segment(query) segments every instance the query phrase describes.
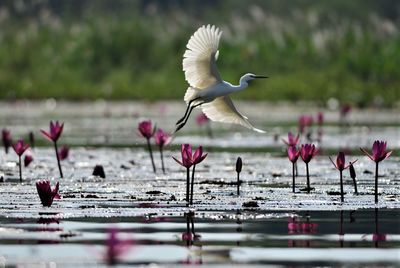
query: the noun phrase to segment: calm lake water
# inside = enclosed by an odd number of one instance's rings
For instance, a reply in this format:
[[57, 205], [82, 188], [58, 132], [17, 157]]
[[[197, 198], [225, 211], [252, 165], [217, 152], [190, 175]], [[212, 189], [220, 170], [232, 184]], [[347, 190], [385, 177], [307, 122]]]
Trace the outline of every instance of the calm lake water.
[[1, 261], [7, 265], [22, 264], [30, 265], [56, 262], [59, 266], [89, 266], [104, 263], [107, 235], [111, 227], [118, 228], [118, 239], [130, 241], [127, 251], [118, 258], [118, 264], [148, 264], [153, 263], [176, 264], [259, 264], [302, 265], [307, 264], [320, 265], [371, 266], [380, 265], [389, 266], [398, 264], [400, 259], [400, 211], [381, 209], [379, 210], [287, 212], [249, 211], [244, 210], [232, 211], [200, 211], [186, 215], [154, 215], [150, 213], [139, 217], [114, 217], [106, 218], [100, 217], [61, 219], [54, 215], [40, 215], [35, 219], [0, 218]]
[[[400, 175], [398, 150], [400, 146], [400, 120], [397, 110], [379, 110], [355, 111], [342, 123], [336, 110], [326, 110], [322, 141], [317, 141], [318, 126], [313, 126], [311, 138], [323, 151], [310, 163], [311, 186], [315, 188], [309, 195], [302, 190], [306, 184], [304, 163], [299, 162], [295, 193], [291, 192], [292, 169], [281, 140], [289, 130], [296, 132], [298, 116], [303, 113], [316, 114], [320, 109], [310, 107], [273, 106], [263, 103], [241, 103], [242, 110], [258, 126], [269, 131], [264, 135], [250, 132], [243, 128], [211, 123], [213, 137], [208, 136], [205, 126], [198, 127], [193, 121], [174, 138], [173, 145], [164, 150], [166, 174], [161, 174], [158, 150], [153, 149], [158, 172], [154, 175], [143, 139], [136, 134], [137, 123], [142, 119], [151, 118], [160, 127], [171, 130], [184, 108], [183, 103], [167, 102], [153, 104], [139, 103], [58, 103], [50, 101], [37, 103], [23, 102], [0, 105], [0, 126], [8, 127], [15, 138], [26, 137], [29, 131], [34, 131], [37, 147], [29, 151], [35, 157], [30, 166], [23, 168], [23, 183], [19, 182], [17, 158], [13, 152], [6, 154], [0, 150], [0, 197], [0, 267], [93, 267], [106, 266], [111, 262], [106, 256], [109, 249], [111, 230], [117, 230], [117, 240], [122, 247], [120, 256], [112, 262], [118, 265], [157, 264], [175, 266], [179, 264], [196, 264], [224, 266], [238, 265], [255, 266], [273, 265], [292, 266], [314, 265], [319, 266], [397, 266], [400, 262]], [[171, 157], [180, 157], [179, 144], [188, 142], [194, 145], [203, 145], [209, 156], [196, 167], [194, 206], [189, 210], [185, 205], [185, 171]], [[40, 137], [39, 128], [47, 129], [50, 119], [65, 121], [65, 130], [59, 144], [73, 145], [69, 158], [62, 162], [65, 178], [60, 180], [53, 149], [48, 142]], [[374, 204], [374, 163], [358, 151], [361, 146], [369, 149], [375, 139], [387, 139], [389, 148], [395, 150], [392, 156], [380, 164], [379, 205]], [[344, 173], [345, 203], [340, 203], [338, 174], [327, 156], [334, 156], [339, 149], [351, 153], [347, 161], [358, 159], [356, 167], [359, 194], [355, 194], [353, 184], [348, 172]], [[40, 179], [49, 179], [53, 185], [60, 181], [61, 200], [56, 200], [50, 209], [41, 206], [34, 183]], [[240, 197], [236, 193], [235, 163], [238, 156], [243, 158]], [[105, 179], [92, 175], [94, 165], [103, 165], [106, 175]], [[308, 142], [303, 136], [300, 142]]]

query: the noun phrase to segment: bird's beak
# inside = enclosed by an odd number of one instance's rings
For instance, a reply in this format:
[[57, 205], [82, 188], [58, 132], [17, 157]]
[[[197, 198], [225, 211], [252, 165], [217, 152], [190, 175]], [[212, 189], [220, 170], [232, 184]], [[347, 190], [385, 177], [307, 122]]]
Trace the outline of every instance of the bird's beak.
[[259, 75], [255, 75], [252, 77], [257, 78], [261, 78], [259, 79], [263, 78], [262, 79], [266, 78], [270, 78], [267, 76]]

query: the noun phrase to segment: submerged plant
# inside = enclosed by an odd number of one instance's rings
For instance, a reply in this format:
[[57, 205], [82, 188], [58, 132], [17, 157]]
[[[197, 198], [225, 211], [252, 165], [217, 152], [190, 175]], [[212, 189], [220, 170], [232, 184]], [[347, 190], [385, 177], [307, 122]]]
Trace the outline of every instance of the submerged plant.
[[58, 192], [59, 188], [59, 183], [58, 181], [54, 189], [52, 190], [50, 185], [50, 181], [46, 180], [41, 180], [36, 182], [36, 188], [40, 199], [43, 206], [45, 206], [50, 207], [52, 204], [54, 199], [60, 199], [60, 196]]
[[309, 163], [314, 157], [318, 152], [314, 144], [303, 144], [302, 146], [301, 144], [300, 155], [302, 159], [306, 165], [307, 186], [307, 192], [310, 193], [310, 188], [309, 169]]
[[241, 182], [240, 179], [240, 175], [242, 168], [242, 161], [241, 157], [238, 157], [236, 163], [237, 180], [237, 194], [239, 197], [240, 193], [240, 186]]
[[2, 130], [2, 141], [5, 151], [6, 154], [8, 154], [9, 149], [12, 145], [12, 140], [11, 133], [8, 129], [4, 128]]
[[300, 152], [301, 151], [297, 150], [296, 146], [290, 146], [287, 148], [287, 152], [289, 160], [292, 162], [292, 192], [295, 193], [295, 171], [296, 163], [300, 154]]
[[344, 202], [343, 179], [343, 170], [347, 169], [350, 165], [354, 168], [353, 165], [357, 160], [354, 161], [349, 163], [350, 164], [346, 166], [345, 163], [345, 155], [343, 152], [339, 152], [336, 159], [336, 162], [333, 161], [331, 157], [329, 157], [330, 160], [334, 166], [339, 172], [340, 176], [340, 186], [341, 198], [341, 202]]
[[372, 155], [368, 153], [365, 149], [361, 148], [360, 148], [362, 152], [364, 152], [371, 160], [375, 162], [375, 203], [378, 203], [378, 167], [379, 163], [387, 158], [391, 155], [392, 151], [388, 152], [386, 151], [387, 143], [386, 141], [382, 141], [376, 140], [373, 144], [372, 151]]
[[49, 133], [43, 130], [41, 130], [41, 131], [45, 138], [46, 138], [54, 143], [55, 152], [57, 160], [60, 176], [62, 178], [63, 178], [63, 174], [60, 161], [57, 145], [57, 142], [62, 133], [64, 125], [64, 123], [60, 124], [57, 120], [54, 124], [53, 121], [50, 121]]
[[152, 122], [149, 120], [145, 120], [147, 121], [141, 121], [138, 126], [138, 129], [140, 133], [146, 140], [149, 153], [151, 160], [154, 173], [156, 173], [156, 169], [154, 161], [153, 156], [152, 150], [150, 142], [151, 136], [152, 138], [155, 133], [156, 127], [153, 128], [152, 126]]
[[155, 134], [155, 141], [159, 148], [161, 161], [162, 165], [162, 170], [165, 175], [165, 170], [163, 156], [163, 150], [164, 146], [166, 146], [171, 142], [172, 138], [165, 132], [161, 129], [158, 129]]
[[18, 140], [17, 143], [13, 144], [12, 146], [16, 154], [18, 155], [19, 159], [19, 170], [20, 182], [22, 182], [22, 167], [21, 158], [24, 153], [29, 147], [29, 145], [24, 143], [24, 141], [22, 140]]

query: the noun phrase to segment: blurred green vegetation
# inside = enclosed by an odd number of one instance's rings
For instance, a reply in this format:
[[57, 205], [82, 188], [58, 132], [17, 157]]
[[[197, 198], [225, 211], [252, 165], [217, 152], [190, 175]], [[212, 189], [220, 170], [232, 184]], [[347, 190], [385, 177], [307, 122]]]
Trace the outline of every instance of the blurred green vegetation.
[[235, 84], [243, 73], [250, 72], [269, 75], [269, 80], [256, 82], [249, 89], [237, 94], [237, 98], [274, 101], [283, 100], [295, 101], [308, 100], [323, 104], [331, 97], [360, 106], [377, 105], [394, 106], [400, 99], [400, 49], [399, 22], [400, 2], [393, 0], [347, 0], [325, 1], [309, 0], [235, 1], [223, 0], [193, 1], [173, 0], [169, 1], [87, 0], [18, 0], [0, 2], [0, 99], [11, 100], [19, 98], [57, 98], [78, 100], [103, 98], [108, 99], [142, 99], [149, 100], [182, 98], [186, 88], [181, 62], [187, 41], [193, 32], [202, 24], [215, 24], [223, 30], [218, 66], [223, 78]]

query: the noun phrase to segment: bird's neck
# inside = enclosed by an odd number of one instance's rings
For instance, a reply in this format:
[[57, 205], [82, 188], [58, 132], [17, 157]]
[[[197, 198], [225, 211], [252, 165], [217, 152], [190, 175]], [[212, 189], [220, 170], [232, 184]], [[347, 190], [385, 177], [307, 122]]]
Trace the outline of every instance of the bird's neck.
[[243, 90], [248, 87], [248, 82], [243, 78], [245, 77], [241, 77], [239, 81], [239, 85], [237, 85], [233, 86], [235, 90], [235, 91], [239, 91]]

